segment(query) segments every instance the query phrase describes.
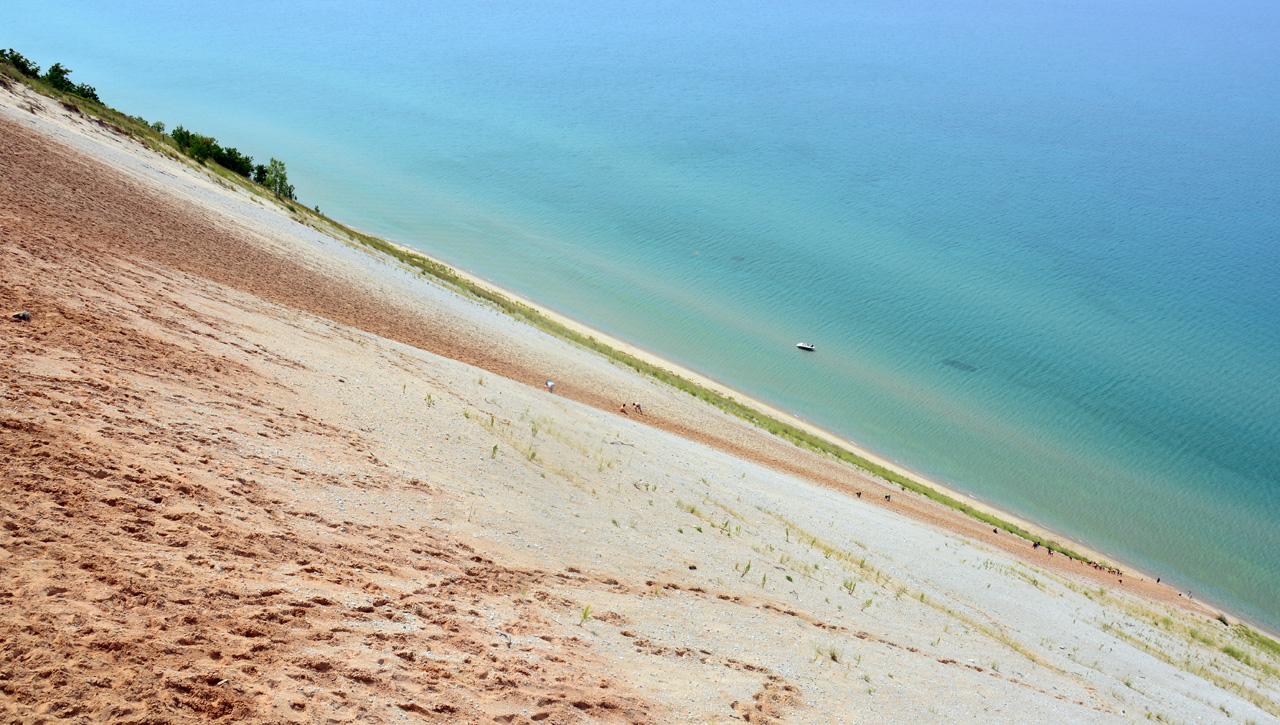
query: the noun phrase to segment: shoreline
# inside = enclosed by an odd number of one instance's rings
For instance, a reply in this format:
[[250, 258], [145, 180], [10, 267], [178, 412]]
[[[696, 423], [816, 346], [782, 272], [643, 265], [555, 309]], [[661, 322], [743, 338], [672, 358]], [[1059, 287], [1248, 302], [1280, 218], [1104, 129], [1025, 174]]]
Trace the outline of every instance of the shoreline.
[[[1115, 567], [1125, 575], [1135, 576], [1183, 597], [1182, 591], [1162, 582], [1155, 584], [1157, 577], [1074, 537], [1031, 521], [958, 489], [919, 474], [835, 433], [647, 349], [595, 328], [445, 260], [401, 242], [386, 239], [324, 217], [329, 221], [356, 232], [362, 236], [380, 240], [400, 250], [403, 254], [420, 257], [448, 270], [469, 285], [480, 288], [530, 309], [564, 327], [607, 347], [663, 369], [673, 375], [725, 396], [743, 405], [802, 430], [924, 486], [967, 504], [980, 511], [1021, 528], [1042, 539], [1069, 542], [1072, 550], [1090, 560]], [[1187, 608], [1209, 610], [1210, 615], [1229, 616], [1274, 639], [1280, 639], [1271, 628], [1207, 601], [1185, 597]], [[842, 462], [866, 474], [880, 478], [873, 472], [849, 462]], [[953, 515], [973, 518], [963, 511], [952, 509]], [[881, 479], [886, 485], [893, 486], [895, 482]]]
[[[802, 418], [651, 351], [588, 325], [454, 264], [405, 244], [360, 231], [360, 234], [381, 239], [408, 254], [422, 257], [448, 269], [454, 274], [471, 284], [530, 308], [561, 325], [606, 346], [666, 370], [671, 374], [730, 398], [743, 405], [802, 430], [924, 486], [965, 503], [989, 515], [1019, 527], [1042, 539], [1069, 542], [1072, 551], [1092, 561], [1115, 567], [1125, 575], [1134, 576], [1175, 593], [1185, 601], [1186, 608], [1209, 610], [1209, 618], [1220, 616], [1230, 617], [1273, 639], [1280, 641], [1280, 632], [1210, 601], [1183, 595], [1184, 590], [1176, 589], [1150, 573], [1131, 564], [1123, 558], [1107, 554], [1099, 549], [1074, 537], [1031, 521], [958, 489], [917, 473], [833, 432], [811, 423]], [[864, 473], [880, 478], [876, 473], [846, 461]], [[963, 511], [952, 509], [954, 515], [973, 518]], [[886, 480], [885, 485], [898, 485]]]
[[[468, 284], [528, 308], [564, 327], [605, 346], [665, 370], [672, 375], [725, 396], [746, 407], [793, 426], [906, 478], [1024, 530], [1043, 540], [1069, 543], [1071, 551], [1084, 557], [1086, 561], [1113, 566], [1125, 575], [1134, 576], [1170, 593], [1182, 608], [1192, 611], [1200, 610], [1207, 618], [1228, 617], [1280, 642], [1280, 628], [1273, 628], [1209, 600], [1185, 596], [1188, 591], [1170, 586], [1162, 574], [1157, 584], [1157, 576], [1128, 562], [1124, 558], [1108, 554], [1093, 546], [1074, 537], [1021, 517], [954, 487], [923, 476], [864, 447], [795, 415], [680, 364], [652, 351], [595, 328], [445, 260], [401, 242], [385, 239], [322, 215], [325, 221], [364, 237], [379, 240], [407, 255], [419, 257], [445, 269]], [[880, 480], [889, 486], [897, 485], [854, 463], [840, 461]], [[954, 516], [975, 519], [964, 511], [948, 507]], [[764, 432], [780, 437], [759, 426], [755, 426]]]

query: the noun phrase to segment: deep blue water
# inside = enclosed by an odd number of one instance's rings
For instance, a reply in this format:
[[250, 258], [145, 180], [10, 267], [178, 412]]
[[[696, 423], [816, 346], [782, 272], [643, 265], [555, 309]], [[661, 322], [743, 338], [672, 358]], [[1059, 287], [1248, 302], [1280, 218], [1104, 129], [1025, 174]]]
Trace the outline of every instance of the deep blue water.
[[[284, 158], [302, 201], [351, 224], [413, 245], [805, 417], [929, 476], [1088, 543], [1272, 627], [1280, 627], [1280, 273], [1280, 10], [1274, 2], [939, 2], [874, 0], [858, 3], [384, 3], [103, 3], [10, 1], [0, 39], [46, 66], [60, 60], [118, 109], [203, 131], [260, 159]], [[797, 354], [800, 339], [817, 343], [817, 354]]]

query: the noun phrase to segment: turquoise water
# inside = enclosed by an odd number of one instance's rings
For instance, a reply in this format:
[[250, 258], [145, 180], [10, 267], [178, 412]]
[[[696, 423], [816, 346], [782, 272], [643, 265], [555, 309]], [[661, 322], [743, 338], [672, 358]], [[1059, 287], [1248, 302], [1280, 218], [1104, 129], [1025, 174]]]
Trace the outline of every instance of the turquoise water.
[[[224, 3], [188, 9], [169, 3], [18, 2], [8, 6], [0, 38], [44, 65], [60, 60], [120, 109], [204, 131], [259, 158], [284, 158], [302, 201], [361, 228], [401, 240], [814, 421], [913, 469], [1088, 543], [1266, 625], [1280, 626], [1280, 276], [1280, 19], [1280, 7], [1271, 2], [990, 2], [977, 6], [921, 1], [769, 4], [713, 3], [389, 3], [377, 9], [345, 3]], [[793, 349], [800, 339], [818, 344], [812, 356]]]

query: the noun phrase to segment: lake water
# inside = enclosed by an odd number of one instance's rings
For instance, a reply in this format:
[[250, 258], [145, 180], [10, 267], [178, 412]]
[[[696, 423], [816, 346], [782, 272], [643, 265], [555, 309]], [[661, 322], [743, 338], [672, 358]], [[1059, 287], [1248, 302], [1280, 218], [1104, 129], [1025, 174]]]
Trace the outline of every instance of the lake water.
[[[48, 3], [10, 0], [0, 39], [45, 66], [60, 60], [121, 110], [208, 133], [262, 160], [285, 159], [301, 200], [351, 224], [415, 246], [813, 421], [910, 468], [1092, 545], [1275, 629], [1280, 624], [1280, 156], [1280, 4], [997, 0], [978, 4], [876, 0], [858, 3], [507, 2], [269, 3]], [[813, 355], [794, 350], [803, 339], [819, 346]]]

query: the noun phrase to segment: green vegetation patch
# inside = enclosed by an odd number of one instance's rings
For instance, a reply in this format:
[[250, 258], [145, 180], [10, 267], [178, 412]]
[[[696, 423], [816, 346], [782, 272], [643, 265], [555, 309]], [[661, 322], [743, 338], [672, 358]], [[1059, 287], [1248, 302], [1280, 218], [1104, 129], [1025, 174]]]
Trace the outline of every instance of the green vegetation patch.
[[39, 93], [62, 102], [64, 108], [96, 118], [122, 134], [135, 138], [154, 150], [172, 157], [174, 149], [202, 165], [210, 161], [246, 180], [252, 181], [285, 200], [296, 201], [295, 189], [288, 181], [284, 163], [273, 157], [267, 165], [253, 163], [253, 159], [235, 148], [219, 144], [216, 138], [187, 130], [180, 125], [169, 134], [165, 134], [165, 124], [159, 121], [151, 123], [139, 116], [128, 116], [104, 104], [93, 86], [70, 81], [71, 70], [57, 62], [42, 74], [38, 65], [15, 50], [0, 50], [0, 76], [20, 81]]

